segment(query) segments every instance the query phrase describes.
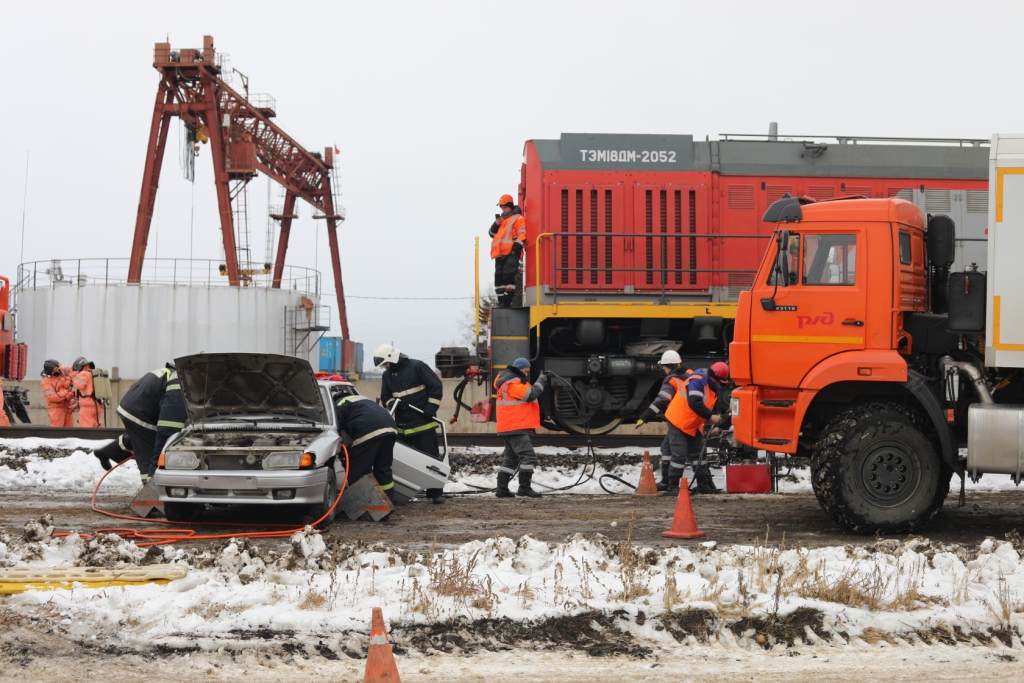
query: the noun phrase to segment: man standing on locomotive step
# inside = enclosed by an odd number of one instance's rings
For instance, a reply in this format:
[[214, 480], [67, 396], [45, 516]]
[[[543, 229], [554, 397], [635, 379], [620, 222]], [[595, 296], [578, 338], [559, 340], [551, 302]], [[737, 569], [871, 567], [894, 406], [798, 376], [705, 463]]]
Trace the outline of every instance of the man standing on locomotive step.
[[[443, 459], [438, 446], [437, 430], [440, 425], [435, 419], [443, 394], [443, 384], [435, 372], [422, 361], [410, 358], [391, 345], [384, 344], [375, 349], [373, 361], [375, 366], [383, 368], [380, 401], [390, 412], [394, 408], [393, 414], [397, 425], [398, 441], [439, 460]], [[444, 502], [443, 489], [427, 489], [426, 494], [436, 505]], [[397, 400], [397, 409], [393, 406]]]
[[490, 256], [495, 262], [495, 273], [494, 284], [499, 308], [509, 308], [517, 292], [516, 280], [520, 267], [520, 261], [526, 241], [526, 221], [519, 206], [515, 205], [512, 196], [505, 194], [500, 197], [498, 204], [502, 214], [496, 214], [495, 219], [488, 232], [492, 239]]
[[[693, 465], [697, 486], [694, 493], [712, 494], [720, 492], [713, 481], [708, 464], [699, 462], [704, 444], [702, 431], [706, 420], [717, 426], [723, 418], [713, 412], [717, 399], [717, 393], [722, 383], [729, 379], [729, 366], [723, 362], [715, 362], [708, 368], [700, 368], [682, 376], [673, 376], [674, 370], [668, 370], [668, 379], [652, 404], [640, 417], [636, 424], [638, 428], [661, 412], [668, 423], [668, 433], [666, 437], [671, 455], [667, 476], [666, 495], [678, 495], [681, 477], [688, 462]], [[667, 369], [679, 355], [670, 356], [671, 352], [665, 352], [660, 363]]]
[[[532, 386], [529, 380], [530, 362], [525, 358], [516, 358], [494, 381], [496, 400], [497, 434], [505, 438], [504, 459], [498, 473], [495, 494], [497, 498], [510, 498], [516, 495], [538, 498], [542, 495], [531, 487], [536, 461], [536, 455], [529, 436], [540, 424], [540, 407], [538, 401], [545, 389], [546, 376], [544, 372]], [[515, 495], [507, 487], [517, 468], [519, 472], [519, 487]]]

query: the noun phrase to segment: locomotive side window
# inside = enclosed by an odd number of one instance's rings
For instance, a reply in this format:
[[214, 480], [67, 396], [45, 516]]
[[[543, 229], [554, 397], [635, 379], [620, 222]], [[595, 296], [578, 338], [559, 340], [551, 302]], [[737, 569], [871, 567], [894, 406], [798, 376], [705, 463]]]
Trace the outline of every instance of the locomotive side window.
[[856, 258], [856, 235], [805, 235], [803, 285], [813, 285], [849, 286], [855, 284]]

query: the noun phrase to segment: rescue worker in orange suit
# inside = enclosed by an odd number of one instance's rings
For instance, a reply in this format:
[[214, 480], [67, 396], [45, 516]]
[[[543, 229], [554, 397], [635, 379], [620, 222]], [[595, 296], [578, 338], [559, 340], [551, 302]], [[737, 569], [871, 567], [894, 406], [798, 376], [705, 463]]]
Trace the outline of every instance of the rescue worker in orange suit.
[[[688, 462], [693, 466], [696, 483], [695, 493], [709, 494], [718, 493], [707, 464], [700, 462], [704, 441], [702, 432], [705, 422], [710, 421], [713, 426], [722, 422], [722, 416], [713, 413], [717, 400], [717, 393], [722, 383], [729, 379], [729, 366], [723, 362], [715, 362], [708, 368], [699, 368], [684, 376], [671, 376], [651, 405], [640, 417], [637, 423], [638, 428], [661, 412], [668, 423], [668, 443], [671, 455], [667, 476], [666, 495], [678, 495], [682, 474]], [[663, 354], [663, 361], [670, 352]]]
[[372, 472], [377, 482], [393, 502], [394, 498], [394, 484], [392, 472], [393, 452], [397, 437], [397, 425], [387, 410], [364, 395], [348, 395], [337, 401], [335, 411], [339, 430], [345, 432], [351, 439], [349, 446], [349, 464], [346, 480], [350, 485]]
[[75, 406], [74, 393], [69, 370], [61, 366], [58, 360], [49, 359], [44, 362], [44, 367], [41, 374], [40, 387], [47, 405], [50, 427], [73, 427]]
[[0, 378], [0, 426], [10, 426], [11, 424], [7, 414], [7, 410], [4, 403], [3, 390], [2, 392], [3, 386], [2, 378]]
[[164, 367], [148, 373], [138, 380], [126, 391], [117, 408], [117, 412], [129, 436], [142, 483], [146, 484], [150, 478], [149, 473], [156, 461], [154, 451], [160, 415], [161, 404], [168, 384], [176, 369], [173, 363], [167, 363]]
[[512, 196], [505, 194], [500, 197], [498, 205], [502, 211], [496, 217], [488, 232], [492, 239], [490, 255], [495, 264], [495, 273], [494, 284], [499, 308], [510, 308], [516, 293], [516, 280], [520, 267], [520, 261], [526, 240], [526, 222], [521, 210], [514, 202]]
[[79, 408], [79, 427], [88, 428], [97, 428], [102, 426], [103, 406], [95, 396], [95, 389], [92, 371], [95, 367], [94, 363], [83, 357], [78, 357], [72, 365], [72, 383], [77, 393]]
[[[439, 460], [442, 460], [436, 432], [440, 425], [434, 419], [441, 404], [443, 385], [436, 373], [424, 362], [410, 358], [391, 345], [383, 344], [374, 351], [374, 365], [383, 368], [380, 401], [394, 416], [397, 426], [398, 441]], [[444, 502], [443, 489], [427, 489], [426, 494], [436, 505]]]
[[[532, 488], [532, 478], [536, 463], [536, 455], [529, 436], [540, 426], [540, 407], [538, 401], [545, 389], [545, 373], [532, 386], [529, 380], [530, 362], [525, 358], [517, 358], [495, 378], [497, 421], [496, 433], [504, 438], [504, 459], [499, 469], [495, 494], [499, 498], [511, 498], [515, 495], [538, 498], [542, 495]], [[519, 487], [514, 495], [508, 487], [517, 468], [519, 472]]]

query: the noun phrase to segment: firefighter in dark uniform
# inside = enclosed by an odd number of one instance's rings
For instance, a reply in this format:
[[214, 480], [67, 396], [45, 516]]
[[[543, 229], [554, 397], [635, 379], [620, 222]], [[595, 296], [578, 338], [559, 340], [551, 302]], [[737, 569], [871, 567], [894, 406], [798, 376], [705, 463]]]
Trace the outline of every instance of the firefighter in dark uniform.
[[160, 406], [153, 452], [153, 457], [150, 465], [149, 476], [152, 477], [156, 471], [158, 459], [170, 437], [184, 428], [188, 418], [184, 400], [178, 375], [175, 371], [169, 378]]
[[371, 472], [383, 491], [393, 500], [394, 483], [392, 475], [393, 451], [397, 436], [396, 423], [387, 410], [367, 397], [359, 395], [348, 395], [336, 402], [336, 414], [339, 430], [343, 431], [350, 437], [349, 452], [349, 468], [345, 478], [350, 485]]
[[161, 404], [168, 383], [175, 370], [173, 363], [167, 363], [164, 367], [148, 373], [133, 384], [121, 399], [117, 412], [131, 441], [131, 445], [143, 484], [149, 482], [151, 465], [155, 465], [156, 459], [154, 452]]
[[117, 463], [119, 463], [133, 455], [130, 437], [126, 432], [104, 446], [95, 450], [93, 454], [99, 461], [104, 470], [110, 470], [112, 467], [111, 460]]
[[[383, 368], [380, 402], [391, 412], [393, 404], [397, 399], [398, 405], [393, 414], [398, 428], [398, 441], [441, 461], [437, 432], [439, 424], [434, 419], [441, 403], [443, 392], [442, 382], [433, 370], [421, 361], [409, 358], [394, 347], [385, 344], [378, 347], [374, 353], [374, 365]], [[427, 489], [427, 496], [436, 504], [443, 504], [443, 489]]]

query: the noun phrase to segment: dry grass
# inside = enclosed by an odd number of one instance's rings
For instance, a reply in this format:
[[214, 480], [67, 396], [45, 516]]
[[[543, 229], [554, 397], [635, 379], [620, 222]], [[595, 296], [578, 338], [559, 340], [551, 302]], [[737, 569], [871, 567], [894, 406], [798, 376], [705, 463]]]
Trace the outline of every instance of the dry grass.
[[621, 591], [613, 593], [612, 597], [627, 602], [632, 602], [639, 598], [650, 594], [649, 584], [651, 577], [648, 567], [633, 544], [632, 537], [636, 520], [636, 509], [634, 509], [628, 526], [626, 538], [618, 545], [618, 555], [620, 562], [620, 575], [623, 587]]
[[999, 622], [1001, 630], [1007, 631], [1011, 629], [1011, 621], [1015, 614], [1024, 612], [1024, 602], [1010, 589], [1005, 577], [1000, 576], [993, 600], [986, 601], [986, 606]]
[[298, 604], [298, 609], [303, 610], [316, 610], [323, 609], [328, 603], [328, 597], [322, 592], [310, 588], [305, 593], [302, 599]]

